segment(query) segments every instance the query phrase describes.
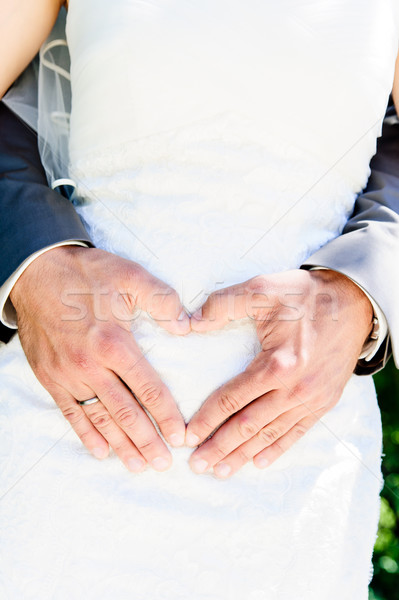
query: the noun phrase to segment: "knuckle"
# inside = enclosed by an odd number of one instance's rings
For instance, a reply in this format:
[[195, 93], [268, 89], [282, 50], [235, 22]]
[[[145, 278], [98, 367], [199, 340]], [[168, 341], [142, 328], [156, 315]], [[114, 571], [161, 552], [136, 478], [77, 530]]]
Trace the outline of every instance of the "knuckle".
[[270, 427], [269, 426], [264, 428], [258, 433], [260, 440], [268, 446], [272, 444], [278, 440], [280, 436], [279, 432], [276, 428]]
[[218, 462], [222, 459], [226, 457], [226, 455], [230, 452], [228, 452], [227, 448], [223, 447], [220, 443], [216, 443], [218, 444], [213, 445], [211, 449], [213, 457], [217, 459], [213, 462]]
[[286, 349], [286, 350], [277, 351], [272, 355], [268, 361], [268, 368], [273, 375], [280, 378], [289, 377], [303, 373], [308, 364], [308, 360], [303, 352], [298, 352]]
[[302, 348], [297, 352], [296, 357], [296, 368], [300, 370], [304, 369], [309, 365], [310, 361], [310, 356], [308, 350], [304, 348]]
[[97, 429], [104, 429], [108, 428], [112, 421], [112, 419], [109, 413], [104, 412], [100, 412], [91, 415], [90, 418], [91, 421], [96, 428]]
[[115, 352], [116, 347], [118, 343], [118, 336], [114, 329], [102, 328], [95, 333], [93, 341], [93, 347], [95, 351], [98, 356], [108, 358], [106, 357], [112, 356]]
[[116, 410], [126, 404], [126, 397], [124, 396], [125, 386], [121, 383], [109, 382], [104, 385], [103, 390], [102, 396], [107, 400], [107, 404], [114, 406]]
[[89, 371], [92, 365], [87, 353], [81, 349], [72, 349], [69, 354], [69, 359], [74, 367], [80, 370]]
[[238, 401], [235, 397], [230, 394], [223, 392], [225, 393], [221, 393], [218, 399], [218, 407], [223, 415], [227, 416], [232, 414], [236, 412], [241, 408]]
[[307, 428], [303, 425], [299, 423], [297, 425], [293, 427], [292, 432], [295, 438], [298, 439], [302, 438], [305, 434], [307, 432]]
[[115, 419], [121, 426], [125, 430], [134, 428], [137, 424], [139, 417], [138, 410], [133, 407], [127, 406], [122, 406], [116, 410], [115, 415]]
[[273, 356], [271, 356], [269, 360], [267, 365], [269, 370], [274, 376], [281, 377], [284, 373], [286, 370], [286, 365], [285, 361], [281, 358], [280, 354], [275, 353]]
[[217, 426], [215, 423], [213, 423], [206, 418], [206, 416], [202, 416], [201, 413], [196, 419], [195, 424], [195, 428], [196, 432], [203, 432], [209, 434], [215, 430]]
[[239, 435], [246, 440], [251, 438], [255, 436], [259, 429], [254, 421], [251, 420], [244, 415], [239, 418], [237, 427]]
[[113, 440], [112, 444], [112, 448], [115, 452], [116, 454], [120, 456], [126, 454], [130, 451], [132, 446], [131, 442], [125, 439], [122, 436], [116, 440]]
[[70, 406], [66, 406], [62, 407], [62, 413], [63, 415], [69, 423], [73, 426], [83, 419], [84, 416], [81, 410], [77, 407], [76, 408], [72, 405]]
[[150, 411], [155, 409], [155, 410], [161, 406], [163, 398], [162, 389], [155, 385], [149, 385], [146, 387], [141, 389], [138, 395], [141, 401]]
[[149, 453], [147, 452], [150, 451], [155, 447], [155, 439], [146, 439], [145, 441], [139, 442], [141, 443], [136, 445], [139, 449], [145, 453]]
[[157, 417], [157, 422], [161, 429], [168, 430], [175, 426], [179, 422], [178, 417], [177, 419], [175, 415], [166, 414], [160, 417]]
[[306, 397], [308, 391], [308, 387], [305, 381], [299, 381], [290, 392], [289, 394], [290, 398], [294, 399], [295, 397], [303, 399]]

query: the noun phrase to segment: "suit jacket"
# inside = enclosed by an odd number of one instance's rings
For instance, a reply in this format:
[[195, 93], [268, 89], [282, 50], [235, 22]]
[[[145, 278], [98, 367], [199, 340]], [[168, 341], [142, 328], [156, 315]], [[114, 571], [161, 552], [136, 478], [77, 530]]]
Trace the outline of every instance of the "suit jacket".
[[309, 258], [302, 267], [323, 266], [336, 270], [348, 276], [363, 287], [379, 305], [386, 316], [390, 335], [371, 362], [359, 361], [355, 373], [364, 374], [377, 371], [384, 366], [392, 350], [394, 355], [396, 365], [399, 369], [399, 124], [393, 105], [388, 110], [384, 124], [382, 136], [379, 140], [376, 154], [371, 163], [371, 175], [366, 189], [357, 199], [354, 210], [341, 235], [327, 244]]
[[[0, 236], [2, 247], [0, 255], [0, 284], [1, 286], [26, 258], [41, 249], [64, 240], [81, 240], [90, 243], [90, 238], [72, 204], [64, 197], [50, 189], [41, 163], [37, 145], [37, 135], [9, 110], [4, 103], [0, 101], [0, 203], [1, 207]], [[0, 339], [7, 341], [15, 331], [0, 325]]]
[[[390, 335], [372, 362], [359, 361], [356, 372], [360, 374], [370, 374], [383, 367], [392, 349], [399, 368], [399, 275], [398, 271], [399, 255], [399, 124], [388, 119], [384, 126], [383, 135], [379, 142], [378, 151], [371, 164], [372, 172], [367, 189], [357, 199], [353, 213], [340, 236], [327, 244], [308, 259], [302, 267], [323, 266], [336, 270], [350, 277], [367, 291], [381, 307], [387, 318]], [[69, 239], [91, 242], [71, 202], [48, 188], [37, 147], [36, 135], [11, 112], [4, 104], [0, 102], [0, 197], [2, 217], [0, 227], [3, 251], [0, 256], [0, 286], [12, 274], [27, 257], [46, 246]], [[3, 327], [3, 338], [8, 336]]]

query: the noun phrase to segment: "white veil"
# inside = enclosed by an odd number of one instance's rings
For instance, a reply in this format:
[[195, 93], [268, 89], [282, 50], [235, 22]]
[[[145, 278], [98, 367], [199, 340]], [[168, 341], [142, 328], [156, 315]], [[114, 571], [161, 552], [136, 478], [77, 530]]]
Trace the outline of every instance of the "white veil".
[[63, 8], [50, 35], [42, 47], [38, 56], [3, 98], [4, 103], [24, 121], [37, 132], [39, 151], [49, 184], [53, 189], [62, 188], [63, 193], [71, 198], [76, 185], [69, 177], [69, 127], [71, 107], [70, 60], [65, 34], [66, 12]]

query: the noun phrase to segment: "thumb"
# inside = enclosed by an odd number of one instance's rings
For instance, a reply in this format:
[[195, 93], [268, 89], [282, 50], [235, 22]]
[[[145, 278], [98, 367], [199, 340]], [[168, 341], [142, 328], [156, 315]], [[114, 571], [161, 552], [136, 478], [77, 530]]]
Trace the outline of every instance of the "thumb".
[[149, 314], [158, 324], [171, 333], [179, 335], [186, 335], [191, 329], [190, 320], [184, 308], [176, 291], [171, 287], [161, 280], [147, 272], [144, 268], [138, 266], [134, 273], [132, 282], [133, 288], [132, 292], [135, 299], [135, 305]]
[[208, 298], [201, 308], [194, 313], [191, 318], [191, 330], [198, 332], [204, 332], [222, 328], [232, 321], [251, 316], [251, 314], [248, 310], [248, 295], [247, 282], [238, 284], [213, 292]]

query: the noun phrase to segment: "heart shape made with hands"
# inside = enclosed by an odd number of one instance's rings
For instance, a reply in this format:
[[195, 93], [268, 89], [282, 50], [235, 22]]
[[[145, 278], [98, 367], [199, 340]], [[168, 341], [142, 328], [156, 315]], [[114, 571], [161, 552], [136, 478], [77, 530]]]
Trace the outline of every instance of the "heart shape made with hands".
[[248, 318], [230, 322], [221, 329], [200, 333], [192, 330], [185, 335], [175, 335], [167, 331], [155, 322], [147, 313], [141, 312], [133, 322], [131, 330], [143, 354], [158, 373], [174, 398], [186, 422], [190, 420], [193, 415], [213, 391], [244, 370], [261, 349], [253, 322]]

